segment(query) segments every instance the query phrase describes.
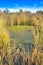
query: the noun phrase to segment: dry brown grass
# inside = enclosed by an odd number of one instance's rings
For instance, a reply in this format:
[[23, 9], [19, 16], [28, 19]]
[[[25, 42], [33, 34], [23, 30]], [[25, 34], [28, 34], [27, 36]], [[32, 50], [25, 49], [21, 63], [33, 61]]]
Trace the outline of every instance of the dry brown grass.
[[[1, 62], [0, 64], [2, 65], [43, 65], [43, 57], [41, 60], [41, 54], [40, 49], [39, 51], [36, 47], [34, 48], [32, 53], [30, 54], [29, 50], [28, 52], [24, 50], [25, 51], [21, 50], [20, 52], [20, 49], [12, 50], [12, 48], [10, 47], [3, 47], [8, 49], [5, 49], [7, 50], [3, 49]], [[2, 63], [3, 64], [1, 64], [1, 63]]]

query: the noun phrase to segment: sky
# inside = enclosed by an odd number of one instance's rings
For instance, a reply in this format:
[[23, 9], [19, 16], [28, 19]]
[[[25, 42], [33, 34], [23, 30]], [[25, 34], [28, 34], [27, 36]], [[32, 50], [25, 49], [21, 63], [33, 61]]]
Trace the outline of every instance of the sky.
[[28, 10], [35, 11], [39, 10], [43, 10], [43, 0], [0, 0], [0, 9], [2, 10], [6, 8], [8, 8], [11, 12], [14, 11], [19, 11], [19, 9]]

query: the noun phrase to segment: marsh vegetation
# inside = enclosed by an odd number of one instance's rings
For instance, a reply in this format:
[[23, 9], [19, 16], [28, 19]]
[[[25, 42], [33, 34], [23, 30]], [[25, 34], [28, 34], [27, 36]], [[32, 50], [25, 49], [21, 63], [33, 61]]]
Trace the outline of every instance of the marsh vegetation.
[[5, 11], [4, 12], [0, 12], [0, 65], [43, 65], [43, 12], [41, 11], [35, 12], [37, 13], [32, 13], [27, 11], [25, 12], [21, 11], [18, 13], [9, 13]]

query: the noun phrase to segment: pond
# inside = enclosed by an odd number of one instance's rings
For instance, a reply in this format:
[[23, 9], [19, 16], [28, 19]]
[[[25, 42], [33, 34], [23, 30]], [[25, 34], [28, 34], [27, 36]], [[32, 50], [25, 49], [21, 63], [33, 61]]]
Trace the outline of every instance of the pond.
[[[22, 44], [24, 47], [28, 48], [32, 48], [34, 43], [34, 38], [32, 32], [32, 30], [28, 28], [27, 29], [23, 28], [23, 31], [19, 26], [19, 32], [17, 28], [15, 30], [15, 26], [13, 30], [10, 28], [9, 31], [10, 36], [12, 44], [14, 42], [18, 45], [18, 44]], [[18, 47], [19, 47], [20, 46], [18, 46]]]

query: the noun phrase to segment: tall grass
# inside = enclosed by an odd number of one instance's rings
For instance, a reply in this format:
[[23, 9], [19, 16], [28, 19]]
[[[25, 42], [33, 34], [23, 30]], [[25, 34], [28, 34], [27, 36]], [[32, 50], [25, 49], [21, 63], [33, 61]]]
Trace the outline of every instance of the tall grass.
[[[1, 63], [0, 64], [3, 65], [43, 65], [43, 57], [42, 59], [43, 55], [40, 54], [42, 54], [41, 51], [40, 49], [39, 51], [37, 47], [34, 47], [34, 48], [30, 54], [30, 51], [27, 51], [23, 48], [15, 48], [15, 50], [13, 49], [9, 46], [5, 47], [7, 46], [3, 47], [2, 52], [2, 57], [1, 55], [2, 59], [1, 57]], [[5, 48], [5, 49], [4, 50], [4, 48]], [[4, 53], [4, 54], [3, 55], [3, 53]], [[41, 58], [41, 56], [42, 56], [42, 57]]]

